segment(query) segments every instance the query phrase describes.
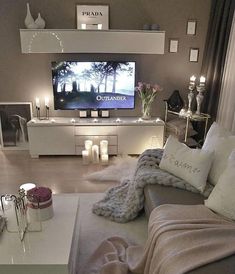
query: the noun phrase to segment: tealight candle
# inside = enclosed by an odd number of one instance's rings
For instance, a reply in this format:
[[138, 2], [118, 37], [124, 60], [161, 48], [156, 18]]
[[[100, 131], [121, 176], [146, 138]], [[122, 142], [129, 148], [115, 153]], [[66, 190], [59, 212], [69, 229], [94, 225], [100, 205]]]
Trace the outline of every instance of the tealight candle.
[[33, 183], [24, 183], [26, 184], [22, 184], [20, 187], [21, 190], [22, 188], [25, 192], [26, 195], [28, 193], [26, 192], [33, 188], [37, 186]]
[[190, 78], [190, 82], [195, 82], [196, 78], [193, 74]]
[[201, 76], [200, 79], [200, 85], [205, 85], [206, 78], [203, 76]]

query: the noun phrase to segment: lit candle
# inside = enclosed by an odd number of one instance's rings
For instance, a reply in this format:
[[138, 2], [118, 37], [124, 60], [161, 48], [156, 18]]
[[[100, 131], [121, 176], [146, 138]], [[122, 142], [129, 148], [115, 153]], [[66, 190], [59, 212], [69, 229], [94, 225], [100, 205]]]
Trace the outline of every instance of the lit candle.
[[106, 154], [108, 154], [108, 141], [106, 140], [101, 140], [100, 143], [100, 151], [101, 155]]
[[98, 29], [101, 30], [102, 28], [102, 24], [98, 24]]
[[190, 78], [190, 82], [195, 82], [196, 78], [193, 74]]
[[83, 150], [82, 153], [83, 164], [85, 164], [85, 165], [89, 163], [89, 152], [87, 150]]
[[138, 122], [142, 122], [143, 121], [141, 117], [140, 119], [139, 117]]
[[91, 159], [92, 153], [92, 149], [93, 141], [91, 140], [85, 140], [85, 150], [88, 151], [88, 155], [89, 159]]
[[45, 105], [48, 109], [49, 107], [49, 98], [47, 97], [45, 97]]
[[92, 162], [95, 163], [99, 163], [99, 149], [98, 145], [93, 145], [92, 148]]
[[109, 156], [108, 154], [104, 154], [102, 155], [101, 156], [101, 163], [104, 164], [108, 164]]
[[116, 120], [117, 123], [121, 122], [121, 120], [122, 119], [118, 118]]
[[36, 108], [40, 108], [40, 99], [37, 97], [35, 98]]
[[75, 123], [75, 119], [73, 117], [71, 120], [71, 123]]
[[205, 85], [206, 78], [203, 76], [201, 76], [200, 79], [200, 85]]

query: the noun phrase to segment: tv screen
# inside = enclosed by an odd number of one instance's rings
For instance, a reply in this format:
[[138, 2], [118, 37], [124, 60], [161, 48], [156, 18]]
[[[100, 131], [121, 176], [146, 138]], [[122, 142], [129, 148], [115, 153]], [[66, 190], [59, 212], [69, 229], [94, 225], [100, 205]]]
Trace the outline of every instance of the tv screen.
[[65, 61], [63, 62], [52, 62], [52, 77], [55, 109], [130, 109], [134, 108], [135, 92], [135, 62], [106, 61], [104, 62], [83, 62]]

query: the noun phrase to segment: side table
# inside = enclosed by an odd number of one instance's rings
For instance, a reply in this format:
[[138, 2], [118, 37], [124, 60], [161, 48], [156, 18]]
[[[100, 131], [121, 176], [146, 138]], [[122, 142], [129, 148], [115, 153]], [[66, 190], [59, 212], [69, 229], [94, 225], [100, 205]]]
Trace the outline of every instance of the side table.
[[205, 124], [204, 130], [204, 134], [203, 141], [205, 140], [207, 131], [208, 123], [208, 122], [211, 117], [209, 114], [205, 114], [205, 113], [198, 114], [194, 113], [190, 115], [191, 114], [182, 115], [178, 112], [172, 111], [168, 109], [168, 105], [166, 101], [165, 104], [165, 122], [167, 122], [168, 116], [168, 114], [172, 114], [179, 117], [179, 118], [187, 120], [186, 121], [186, 127], [185, 131], [184, 142], [186, 142], [188, 137], [189, 123], [189, 121], [202, 122], [206, 123]]
[[53, 196], [54, 217], [52, 219], [42, 222], [42, 232], [27, 232], [23, 241], [21, 242], [17, 233], [10, 233], [6, 231], [3, 232], [0, 238], [0, 273], [15, 274], [75, 274], [75, 266], [77, 258], [78, 246], [79, 225], [78, 218], [78, 208], [79, 198], [78, 194], [59, 194]]

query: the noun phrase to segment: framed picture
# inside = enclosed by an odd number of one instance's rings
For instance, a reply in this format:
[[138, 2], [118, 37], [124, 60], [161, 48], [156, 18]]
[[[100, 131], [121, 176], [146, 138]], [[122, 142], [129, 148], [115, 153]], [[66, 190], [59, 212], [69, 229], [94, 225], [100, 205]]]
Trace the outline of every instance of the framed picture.
[[76, 6], [77, 18], [77, 29], [87, 29], [100, 30], [104, 29], [105, 30], [109, 29], [109, 6], [107, 5], [78, 5]]
[[98, 110], [91, 110], [91, 116], [92, 118], [96, 118], [99, 117], [98, 114]]
[[109, 116], [109, 110], [101, 110], [100, 113], [102, 118], [108, 118]]
[[190, 48], [189, 55], [189, 61], [192, 62], [198, 62], [199, 54], [199, 48]]
[[85, 110], [80, 110], [79, 113], [79, 117], [81, 118], [85, 118], [89, 115], [87, 115], [87, 111]]
[[1, 148], [5, 148], [28, 149], [28, 141], [27, 122], [32, 119], [32, 102], [0, 102], [0, 138]]
[[187, 23], [187, 32], [186, 30], [187, 35], [196, 35], [196, 29], [197, 21], [195, 20], [188, 20]]
[[177, 53], [178, 51], [178, 46], [179, 40], [177, 39], [169, 39], [169, 52], [172, 53]]

